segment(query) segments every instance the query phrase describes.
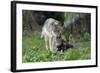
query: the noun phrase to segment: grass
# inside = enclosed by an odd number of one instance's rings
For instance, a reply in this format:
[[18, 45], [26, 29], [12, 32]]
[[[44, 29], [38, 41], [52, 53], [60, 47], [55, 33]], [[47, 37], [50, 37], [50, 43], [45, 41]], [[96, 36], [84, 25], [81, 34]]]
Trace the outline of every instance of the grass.
[[41, 36], [23, 36], [23, 38], [22, 43], [23, 41], [22, 46], [23, 46], [22, 53], [22, 59], [23, 63], [32, 62], [41, 62], [56, 61], [60, 61], [75, 60], [82, 60], [91, 59], [91, 55], [90, 42], [89, 41], [85, 41], [81, 42], [83, 41], [79, 42], [77, 40], [76, 45], [78, 46], [74, 48], [70, 48], [63, 53], [59, 52], [58, 52], [54, 54], [53, 54], [46, 50], [45, 45], [44, 47], [45, 43], [44, 45], [44, 40], [39, 37]]

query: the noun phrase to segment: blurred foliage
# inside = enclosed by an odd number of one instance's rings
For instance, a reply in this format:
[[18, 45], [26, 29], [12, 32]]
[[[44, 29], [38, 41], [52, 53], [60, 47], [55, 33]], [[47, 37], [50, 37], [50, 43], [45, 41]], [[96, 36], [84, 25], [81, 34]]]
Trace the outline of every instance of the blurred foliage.
[[43, 41], [37, 33], [36, 35], [30, 36], [32, 37], [28, 36], [24, 36], [22, 41], [23, 41], [22, 45], [23, 43], [22, 55], [23, 53], [22, 57], [23, 55], [22, 59], [23, 63], [32, 62], [42, 62], [55, 61], [59, 61], [74, 60], [80, 60], [91, 59], [91, 51], [90, 42], [85, 41], [87, 42], [82, 41], [84, 42], [79, 42], [79, 41], [74, 44], [78, 46], [77, 47], [71, 48], [70, 48], [63, 53], [59, 52], [59, 51], [56, 53], [52, 54], [51, 52], [47, 51], [45, 47], [44, 40]]
[[68, 12], [54, 12], [50, 11], [52, 12], [46, 11], [36, 11], [28, 10], [24, 10], [22, 11], [23, 15], [22, 19], [23, 21], [23, 34], [28, 35], [32, 34], [29, 32], [34, 32], [36, 31], [41, 32], [43, 26], [45, 21], [47, 20], [45, 19], [52, 18], [53, 18], [60, 21], [63, 26], [64, 29], [62, 30], [65, 31], [65, 35], [67, 31], [68, 35], [70, 33], [74, 35], [78, 35], [76, 34], [80, 35], [86, 32], [90, 33], [91, 35], [90, 31], [91, 27], [90, 29], [90, 14], [88, 13], [82, 13]]
[[80, 40], [85, 41], [90, 41], [91, 37], [91, 35], [90, 34], [86, 32], [86, 34], [85, 32], [82, 36], [81, 34]]
[[25, 30], [29, 31], [33, 29], [32, 28], [31, 24], [33, 24], [32, 21], [32, 11], [24, 11], [23, 9], [23, 18], [22, 16], [23, 22], [23, 32]]

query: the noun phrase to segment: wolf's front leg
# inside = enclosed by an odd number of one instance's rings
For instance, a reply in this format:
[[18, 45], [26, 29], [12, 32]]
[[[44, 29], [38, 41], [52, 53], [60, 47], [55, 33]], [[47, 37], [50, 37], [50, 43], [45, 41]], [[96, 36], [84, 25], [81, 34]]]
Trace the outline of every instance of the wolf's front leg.
[[49, 48], [51, 52], [52, 50], [52, 38], [50, 36], [49, 41]]
[[43, 38], [45, 39], [45, 46], [47, 50], [49, 49], [48, 45], [48, 41], [47, 37]]
[[55, 53], [56, 53], [56, 45], [55, 38], [52, 38], [52, 52]]

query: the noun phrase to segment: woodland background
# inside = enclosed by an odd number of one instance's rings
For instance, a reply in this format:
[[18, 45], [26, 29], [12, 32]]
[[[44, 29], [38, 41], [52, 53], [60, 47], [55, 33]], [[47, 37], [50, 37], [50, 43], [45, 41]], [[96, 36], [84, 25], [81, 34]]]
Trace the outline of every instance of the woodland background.
[[[90, 59], [91, 57], [91, 51], [90, 53], [91, 49], [90, 45], [91, 37], [91, 14], [87, 13], [83, 13], [67, 12], [58, 12], [42, 11], [37, 11], [27, 10], [23, 10], [23, 19], [22, 17], [23, 23], [23, 54], [22, 52], [23, 56], [23, 62], [39, 62], [44, 61], [42, 62], [53, 61], [72, 60], [79, 60]], [[46, 19], [48, 19], [49, 18], [53, 18], [60, 21], [61, 22], [63, 27], [64, 27], [64, 34], [66, 37], [66, 38], [70, 36], [70, 34], [73, 38], [75, 47], [73, 49], [71, 48], [67, 50], [66, 51], [65, 53], [61, 54], [58, 52], [52, 56], [51, 54], [46, 51], [45, 47], [44, 40], [40, 38], [42, 28]]]

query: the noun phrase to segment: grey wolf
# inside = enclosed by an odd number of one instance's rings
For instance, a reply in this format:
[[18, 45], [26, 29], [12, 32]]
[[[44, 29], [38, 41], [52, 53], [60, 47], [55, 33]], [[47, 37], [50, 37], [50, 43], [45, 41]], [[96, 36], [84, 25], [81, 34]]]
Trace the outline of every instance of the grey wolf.
[[59, 49], [56, 47], [56, 43], [58, 39], [57, 38], [61, 36], [62, 31], [62, 27], [61, 22], [57, 20], [52, 18], [48, 18], [44, 23], [44, 25], [42, 29], [41, 36], [41, 38], [44, 38], [45, 42], [45, 46], [47, 50], [52, 51], [50, 52], [54, 53]]

